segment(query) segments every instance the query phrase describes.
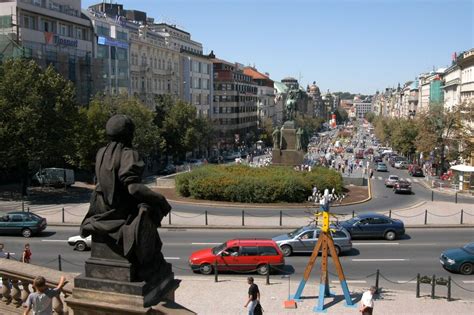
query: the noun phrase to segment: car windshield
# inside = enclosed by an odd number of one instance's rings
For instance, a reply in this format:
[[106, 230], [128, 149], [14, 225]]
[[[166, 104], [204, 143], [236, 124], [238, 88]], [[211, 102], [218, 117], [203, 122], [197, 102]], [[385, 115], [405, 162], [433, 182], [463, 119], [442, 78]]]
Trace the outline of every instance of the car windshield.
[[469, 253], [474, 255], [474, 243], [471, 243], [467, 244], [463, 247], [465, 251], [467, 251]]
[[288, 234], [289, 237], [293, 237], [294, 235], [298, 235], [299, 233], [303, 231], [303, 227], [299, 228], [297, 228], [297, 229], [289, 233]]
[[400, 178], [397, 176], [390, 176], [389, 179], [392, 180], [397, 180]]
[[226, 248], [227, 248], [227, 243], [225, 242], [213, 248], [212, 251], [213, 254], [216, 255], [222, 251]]
[[33, 213], [30, 213], [30, 215], [33, 220], [39, 221], [43, 220], [41, 219], [43, 218]]

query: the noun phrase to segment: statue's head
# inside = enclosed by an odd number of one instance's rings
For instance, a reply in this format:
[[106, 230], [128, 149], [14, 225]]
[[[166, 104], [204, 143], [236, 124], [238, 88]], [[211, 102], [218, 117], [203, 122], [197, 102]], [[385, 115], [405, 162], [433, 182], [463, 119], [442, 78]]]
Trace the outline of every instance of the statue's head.
[[133, 122], [129, 117], [125, 115], [120, 115], [118, 114], [111, 117], [108, 121], [106, 125], [106, 133], [110, 140], [123, 143], [127, 145], [131, 145], [134, 136], [135, 126]]

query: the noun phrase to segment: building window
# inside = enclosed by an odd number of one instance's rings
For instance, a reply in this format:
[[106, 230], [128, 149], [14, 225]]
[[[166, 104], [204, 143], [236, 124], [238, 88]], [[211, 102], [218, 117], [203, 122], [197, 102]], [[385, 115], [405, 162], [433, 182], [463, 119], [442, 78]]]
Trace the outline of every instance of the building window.
[[128, 34], [125, 32], [121, 31], [117, 31], [116, 34], [116, 39], [126, 41], [128, 41]]
[[100, 36], [105, 36], [110, 37], [110, 29], [107, 27], [99, 25], [97, 25], [97, 34]]

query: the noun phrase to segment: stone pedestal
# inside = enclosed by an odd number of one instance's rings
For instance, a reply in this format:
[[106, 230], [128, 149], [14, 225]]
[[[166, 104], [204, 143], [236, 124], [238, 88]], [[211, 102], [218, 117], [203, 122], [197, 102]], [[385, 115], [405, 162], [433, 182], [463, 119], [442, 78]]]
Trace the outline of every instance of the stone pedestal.
[[296, 150], [296, 130], [293, 120], [285, 122], [281, 131], [281, 138], [280, 149], [273, 149], [272, 158], [272, 165], [284, 165], [291, 166], [302, 165], [304, 158], [304, 152], [300, 150]]
[[[74, 311], [74, 315], [143, 314], [194, 314], [174, 302], [174, 292], [179, 286], [179, 280], [174, 279], [174, 272], [159, 274], [146, 281], [137, 281], [138, 270], [125, 258], [118, 254], [118, 249], [111, 248], [103, 242], [97, 242], [93, 238], [91, 257], [86, 262], [85, 273], [75, 278], [72, 294], [66, 301], [69, 308]], [[165, 305], [174, 304], [172, 311], [167, 312]], [[176, 310], [188, 311], [186, 313], [177, 313]], [[155, 308], [161, 305], [161, 312]]]

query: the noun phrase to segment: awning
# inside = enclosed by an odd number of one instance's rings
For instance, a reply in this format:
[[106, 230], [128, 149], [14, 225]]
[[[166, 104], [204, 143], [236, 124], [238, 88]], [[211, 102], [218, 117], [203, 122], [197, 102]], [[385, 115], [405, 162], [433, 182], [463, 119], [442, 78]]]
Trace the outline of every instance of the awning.
[[462, 165], [454, 165], [456, 166], [452, 166], [450, 169], [457, 171], [464, 172], [473, 172], [474, 174], [474, 166]]

